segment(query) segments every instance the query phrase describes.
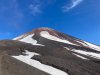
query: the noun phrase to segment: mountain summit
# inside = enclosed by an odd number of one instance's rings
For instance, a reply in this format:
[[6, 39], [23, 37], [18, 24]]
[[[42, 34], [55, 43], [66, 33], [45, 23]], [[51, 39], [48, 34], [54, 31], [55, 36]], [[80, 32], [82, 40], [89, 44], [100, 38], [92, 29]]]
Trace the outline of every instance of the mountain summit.
[[[45, 28], [39, 28], [27, 33], [15, 38], [12, 40], [4, 40], [0, 41], [0, 49], [2, 49], [1, 52], [5, 52], [10, 56], [16, 59], [33, 67], [46, 73], [48, 73], [44, 75], [100, 75], [100, 47], [93, 44], [87, 42], [74, 37], [52, 29], [43, 27]], [[38, 74], [36, 75], [40, 75], [42, 74]], [[29, 74], [27, 75], [32, 75], [30, 74]]]
[[[93, 44], [87, 42], [74, 37], [63, 33], [57, 31], [50, 28], [42, 27], [44, 28], [39, 28], [27, 33], [16, 38], [13, 39], [15, 40], [22, 41], [27, 43], [36, 44], [36, 43], [42, 41], [39, 39], [44, 38], [45, 38], [44, 41], [46, 39], [59, 42], [67, 44], [69, 44], [78, 46], [82, 46], [94, 49], [99, 50], [100, 50], [100, 47]], [[37, 42], [36, 40], [37, 38]]]

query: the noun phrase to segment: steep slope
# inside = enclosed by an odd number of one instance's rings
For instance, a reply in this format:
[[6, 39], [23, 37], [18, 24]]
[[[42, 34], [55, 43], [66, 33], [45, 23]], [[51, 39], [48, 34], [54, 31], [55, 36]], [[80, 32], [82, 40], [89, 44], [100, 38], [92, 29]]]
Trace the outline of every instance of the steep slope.
[[79, 39], [71, 36], [69, 35], [67, 35], [63, 33], [59, 32], [49, 28], [41, 28], [34, 30], [31, 32], [29, 32], [16, 38], [13, 39], [16, 40], [17, 40], [25, 42], [30, 43], [35, 45], [37, 42], [38, 41], [42, 41], [38, 39], [43, 38], [50, 40], [56, 41], [68, 44], [79, 46], [83, 46], [97, 50], [100, 50], [100, 47], [93, 44], [87, 42]]
[[42, 71], [43, 71], [51, 75], [100, 75], [100, 47], [97, 46], [79, 39], [65, 34], [49, 28], [40, 28], [38, 29], [37, 29], [22, 35], [18, 37], [13, 39], [14, 40], [6, 40], [0, 41], [0, 51], [2, 52], [6, 52], [6, 53], [14, 58], [19, 60]]

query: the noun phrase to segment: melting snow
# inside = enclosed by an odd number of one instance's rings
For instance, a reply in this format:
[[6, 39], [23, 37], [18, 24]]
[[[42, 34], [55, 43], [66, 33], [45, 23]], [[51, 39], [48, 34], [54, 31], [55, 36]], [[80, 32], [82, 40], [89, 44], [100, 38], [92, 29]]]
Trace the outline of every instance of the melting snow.
[[30, 34], [32, 35], [29, 35], [26, 37], [20, 40], [21, 41], [33, 44], [36, 44], [38, 42], [35, 40], [31, 38], [35, 35], [34, 34]]
[[100, 51], [100, 47], [90, 43], [84, 41], [90, 48]]
[[87, 44], [83, 41], [84, 42], [79, 41], [75, 41], [85, 46], [87, 46]]
[[84, 59], [88, 59], [80, 55], [73, 53], [75, 55], [80, 58]]
[[61, 39], [52, 35], [51, 35], [46, 31], [41, 31], [40, 34], [42, 37], [52, 40], [61, 42], [65, 43], [72, 44], [72, 43], [66, 40]]
[[79, 50], [73, 50], [73, 52], [75, 52], [88, 56], [98, 59], [100, 59], [100, 52], [99, 54], [97, 53], [90, 52]]
[[66, 47], [64, 47], [65, 49], [70, 50], [70, 48]]
[[[80, 55], [73, 53], [75, 55], [80, 58], [84, 59], [88, 59]], [[71, 48], [63, 47], [67, 50], [74, 51], [74, 52], [76, 51], [69, 49]]]
[[30, 58], [33, 57], [35, 55], [39, 55], [39, 54], [32, 52], [30, 52], [26, 50], [25, 54], [26, 54], [28, 55], [23, 55], [15, 56], [11, 56], [19, 60], [32, 66], [43, 71], [48, 73], [52, 75], [68, 75], [66, 72], [62, 71], [51, 66], [50, 66], [43, 64], [36, 60]]
[[23, 35], [20, 36], [15, 38], [12, 40], [16, 40], [21, 38], [25, 36]]
[[[29, 35], [20, 40], [18, 41], [20, 41], [32, 44], [32, 45], [36, 45], [45, 46], [41, 44], [37, 44], [37, 41], [32, 38], [34, 35], [35, 34], [30, 34], [32, 35]], [[22, 36], [18, 37], [19, 38]], [[15, 39], [16, 39], [16, 38], [15, 37]]]

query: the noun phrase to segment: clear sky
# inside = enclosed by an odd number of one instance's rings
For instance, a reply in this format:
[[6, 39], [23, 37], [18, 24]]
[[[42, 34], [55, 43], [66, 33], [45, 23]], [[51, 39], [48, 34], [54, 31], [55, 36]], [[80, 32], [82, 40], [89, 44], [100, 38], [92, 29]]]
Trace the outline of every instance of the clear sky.
[[43, 27], [49, 27], [62, 32], [73, 36], [87, 41], [95, 44], [100, 45], [100, 0], [0, 0], [0, 39], [11, 39], [24, 33], [32, 30], [36, 28]]

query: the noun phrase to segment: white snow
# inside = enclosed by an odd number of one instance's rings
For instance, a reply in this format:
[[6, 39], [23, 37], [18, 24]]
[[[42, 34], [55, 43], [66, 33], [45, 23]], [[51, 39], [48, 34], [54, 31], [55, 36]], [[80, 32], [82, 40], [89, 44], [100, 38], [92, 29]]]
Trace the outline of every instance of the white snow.
[[58, 41], [61, 42], [70, 44], [74, 44], [66, 40], [62, 39], [59, 38], [49, 34], [49, 32], [45, 31], [41, 31], [40, 34], [41, 36], [50, 40]]
[[25, 54], [26, 54], [28, 55], [23, 55], [15, 56], [11, 56], [23, 62], [36, 68], [43, 71], [52, 75], [68, 75], [66, 72], [62, 71], [51, 66], [50, 66], [43, 64], [36, 60], [30, 58], [33, 57], [35, 55], [39, 55], [39, 54], [32, 52], [30, 52], [26, 50]]
[[99, 54], [97, 53], [90, 52], [79, 50], [74, 50], [73, 48], [73, 52], [75, 52], [88, 56], [98, 59], [100, 59], [100, 52]]
[[100, 51], [100, 47], [90, 43], [84, 41], [90, 48]]
[[73, 53], [75, 55], [80, 58], [85, 59], [87, 60], [88, 59], [80, 55]]
[[23, 35], [20, 36], [15, 38], [12, 40], [16, 40], [21, 38], [25, 36]]
[[[19, 40], [20, 41], [32, 44], [33, 45], [37, 45], [44, 46], [44, 45], [36, 43], [38, 42], [32, 38], [34, 35], [35, 34], [30, 34], [32, 35], [29, 35]], [[21, 38], [19, 37], [23, 37], [21, 36], [16, 38], [15, 39]]]
[[88, 46], [90, 48], [100, 51], [100, 47], [95, 45], [88, 42], [84, 41], [83, 42], [77, 41], [78, 42], [84, 45], [84, 46]]
[[37, 43], [37, 41], [31, 38], [35, 35], [34, 34], [30, 34], [32, 35], [29, 35], [26, 37], [20, 40], [21, 41], [28, 43], [34, 44], [33, 45]]
[[84, 41], [82, 42], [77, 40], [76, 42], [77, 42], [85, 46], [87, 46], [87, 43], [86, 45]]
[[64, 47], [65, 49], [70, 50], [70, 48], [66, 47]]

